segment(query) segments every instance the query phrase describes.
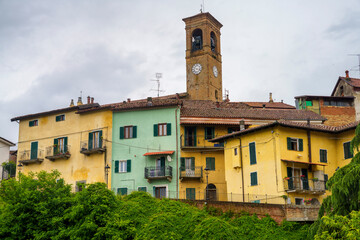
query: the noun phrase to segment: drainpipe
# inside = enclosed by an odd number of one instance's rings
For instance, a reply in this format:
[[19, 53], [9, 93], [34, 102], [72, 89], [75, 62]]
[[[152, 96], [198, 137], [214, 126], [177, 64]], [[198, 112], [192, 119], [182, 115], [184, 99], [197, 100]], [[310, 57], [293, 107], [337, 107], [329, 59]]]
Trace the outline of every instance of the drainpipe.
[[177, 115], [178, 117], [179, 104], [175, 110], [175, 118], [176, 134], [176, 151], [175, 155], [176, 161], [176, 198], [178, 199], [179, 187], [179, 183], [178, 170], [179, 172], [178, 163], [179, 158], [178, 153], [178, 134], [179, 136], [178, 129], [178, 122]]
[[[313, 162], [312, 161], [311, 148], [311, 139], [310, 130], [307, 130], [308, 147], [308, 155], [309, 163]], [[308, 119], [307, 122], [308, 127], [310, 127], [310, 119]]]
[[242, 188], [243, 202], [245, 202], [245, 197], [244, 184], [244, 180], [243, 165], [242, 149], [242, 145], [241, 138], [239, 138], [239, 148], [240, 148], [239, 152], [240, 156], [241, 168], [242, 184]]

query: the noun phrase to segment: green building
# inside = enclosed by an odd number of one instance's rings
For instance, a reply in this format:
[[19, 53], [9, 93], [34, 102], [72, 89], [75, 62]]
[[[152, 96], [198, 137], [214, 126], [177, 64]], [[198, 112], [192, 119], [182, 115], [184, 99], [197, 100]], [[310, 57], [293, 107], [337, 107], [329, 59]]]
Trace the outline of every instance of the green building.
[[114, 192], [123, 195], [131, 193], [133, 191], [145, 191], [159, 198], [165, 197], [174, 198], [178, 198], [178, 184], [179, 154], [180, 144], [178, 140], [180, 132], [179, 126], [180, 118], [180, 102], [175, 99], [155, 99], [150, 98], [143, 100], [125, 102], [116, 105], [113, 109], [112, 161], [111, 174], [111, 187]]

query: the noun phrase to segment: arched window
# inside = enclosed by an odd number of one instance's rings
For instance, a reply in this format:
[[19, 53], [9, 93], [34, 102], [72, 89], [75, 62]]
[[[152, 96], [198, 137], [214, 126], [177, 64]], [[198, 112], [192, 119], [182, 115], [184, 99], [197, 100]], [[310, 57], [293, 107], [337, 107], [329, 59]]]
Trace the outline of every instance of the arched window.
[[216, 187], [214, 184], [208, 184], [207, 188], [206, 189], [206, 200], [212, 201], [216, 201], [217, 200]]
[[202, 49], [203, 44], [202, 31], [201, 29], [196, 29], [193, 31], [192, 38], [192, 51], [196, 51]]
[[216, 50], [216, 36], [214, 32], [211, 32], [210, 37], [210, 41], [211, 49], [214, 53]]

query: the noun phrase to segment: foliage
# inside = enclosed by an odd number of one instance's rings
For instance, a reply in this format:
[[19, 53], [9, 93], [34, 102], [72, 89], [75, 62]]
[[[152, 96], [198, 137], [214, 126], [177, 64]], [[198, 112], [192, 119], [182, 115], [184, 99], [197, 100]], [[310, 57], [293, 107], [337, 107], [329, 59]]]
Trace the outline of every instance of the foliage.
[[16, 164], [13, 162], [5, 162], [2, 164], [3, 168], [7, 171], [5, 172], [8, 172], [11, 177], [14, 176], [15, 176], [16, 170]]

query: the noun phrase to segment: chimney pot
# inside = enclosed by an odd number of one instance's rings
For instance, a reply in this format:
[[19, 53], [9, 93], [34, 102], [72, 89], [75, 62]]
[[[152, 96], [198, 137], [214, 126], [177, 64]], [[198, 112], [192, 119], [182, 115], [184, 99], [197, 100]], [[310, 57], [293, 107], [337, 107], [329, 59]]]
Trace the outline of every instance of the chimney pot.
[[131, 99], [129, 98], [127, 98], [127, 102], [131, 102]]
[[91, 97], [91, 104], [95, 103], [94, 102], [94, 97]]
[[272, 93], [270, 91], [269, 96], [269, 101], [270, 103], [274, 102], [272, 97]]
[[152, 97], [148, 97], [147, 100], [147, 106], [152, 106], [153, 102], [152, 101]]
[[349, 71], [347, 70], [345, 71], [346, 77], [347, 78], [349, 78]]
[[83, 103], [82, 102], [82, 98], [80, 97], [78, 97], [77, 105], [82, 105]]
[[246, 121], [242, 120], [239, 122], [240, 126], [240, 131], [244, 130], [245, 128], [245, 122]]
[[74, 101], [75, 100], [71, 99], [70, 107], [73, 107], [74, 105]]
[[87, 99], [87, 104], [90, 104], [90, 96], [88, 96]]

